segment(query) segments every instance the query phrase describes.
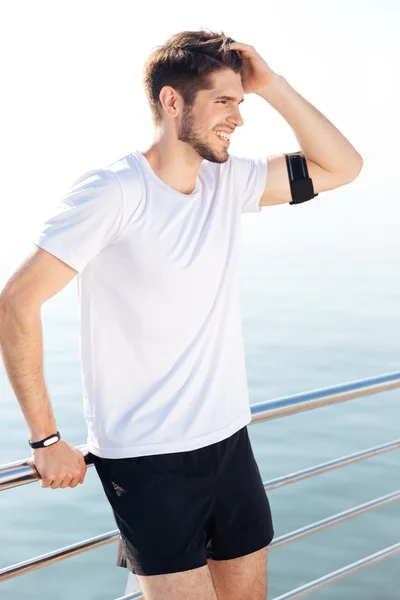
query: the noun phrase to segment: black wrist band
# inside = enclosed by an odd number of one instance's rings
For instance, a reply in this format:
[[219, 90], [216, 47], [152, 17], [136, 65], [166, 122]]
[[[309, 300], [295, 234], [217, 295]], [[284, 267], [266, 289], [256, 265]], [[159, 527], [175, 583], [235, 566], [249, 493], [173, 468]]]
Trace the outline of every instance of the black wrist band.
[[40, 441], [36, 442], [31, 442], [29, 439], [29, 445], [33, 448], [41, 448], [46, 447], [52, 445], [60, 440], [61, 438], [59, 431], [57, 431], [57, 433], [50, 436]]

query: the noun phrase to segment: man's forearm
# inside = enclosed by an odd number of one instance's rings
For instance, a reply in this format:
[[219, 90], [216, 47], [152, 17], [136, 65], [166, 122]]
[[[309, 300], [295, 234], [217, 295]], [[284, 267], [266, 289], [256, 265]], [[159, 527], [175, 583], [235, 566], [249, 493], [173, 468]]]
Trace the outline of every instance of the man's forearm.
[[358, 173], [362, 167], [363, 160], [361, 156], [351, 144], [327, 118], [310, 103], [294, 90], [284, 77], [277, 75], [270, 84], [261, 90], [258, 94], [267, 101], [279, 112], [292, 128], [305, 156], [326, 170], [332, 172], [340, 172], [351, 176]]
[[43, 357], [42, 326], [40, 309], [23, 308], [5, 304], [0, 307], [0, 354], [10, 382], [19, 403], [29, 430], [29, 436], [32, 441], [38, 441], [58, 431], [48, 396], [43, 374]]

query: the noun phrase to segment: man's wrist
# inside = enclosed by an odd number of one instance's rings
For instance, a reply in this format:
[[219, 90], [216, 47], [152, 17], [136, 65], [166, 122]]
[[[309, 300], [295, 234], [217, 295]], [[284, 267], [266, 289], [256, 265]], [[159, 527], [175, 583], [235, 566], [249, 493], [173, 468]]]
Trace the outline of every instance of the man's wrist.
[[274, 94], [281, 93], [281, 87], [288, 83], [283, 76], [279, 74], [275, 74], [271, 79], [269, 83], [265, 85], [257, 91], [257, 95], [258, 95], [269, 102], [274, 96]]
[[38, 442], [52, 435], [55, 435], [58, 430], [57, 426], [55, 423], [50, 426], [46, 426], [45, 428], [30, 430], [29, 433], [29, 438], [30, 442]]

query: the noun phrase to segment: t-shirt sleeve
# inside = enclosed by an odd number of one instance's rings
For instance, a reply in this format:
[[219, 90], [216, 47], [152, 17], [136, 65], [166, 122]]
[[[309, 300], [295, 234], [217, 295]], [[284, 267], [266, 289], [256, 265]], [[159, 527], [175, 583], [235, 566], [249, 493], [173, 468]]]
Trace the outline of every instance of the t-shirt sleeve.
[[232, 173], [235, 183], [234, 190], [238, 194], [241, 213], [256, 212], [260, 212], [262, 207], [258, 206], [266, 185], [267, 175], [267, 158], [263, 159], [254, 159], [235, 156], [230, 156]]
[[117, 237], [121, 230], [123, 221], [123, 196], [121, 187], [116, 175], [107, 169], [99, 169], [88, 172], [75, 181], [60, 202], [52, 211], [42, 226], [40, 232], [33, 240], [34, 244], [49, 252], [73, 268], [80, 273], [97, 254]]

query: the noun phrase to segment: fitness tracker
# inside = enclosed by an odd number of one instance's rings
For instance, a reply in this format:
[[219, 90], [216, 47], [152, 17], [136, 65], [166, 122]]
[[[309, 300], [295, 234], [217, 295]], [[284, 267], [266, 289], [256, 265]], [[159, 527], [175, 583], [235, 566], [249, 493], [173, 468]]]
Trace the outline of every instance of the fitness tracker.
[[57, 433], [50, 436], [40, 441], [36, 442], [31, 442], [29, 439], [29, 444], [33, 449], [46, 447], [54, 444], [59, 441], [61, 437], [59, 432], [57, 430]]

